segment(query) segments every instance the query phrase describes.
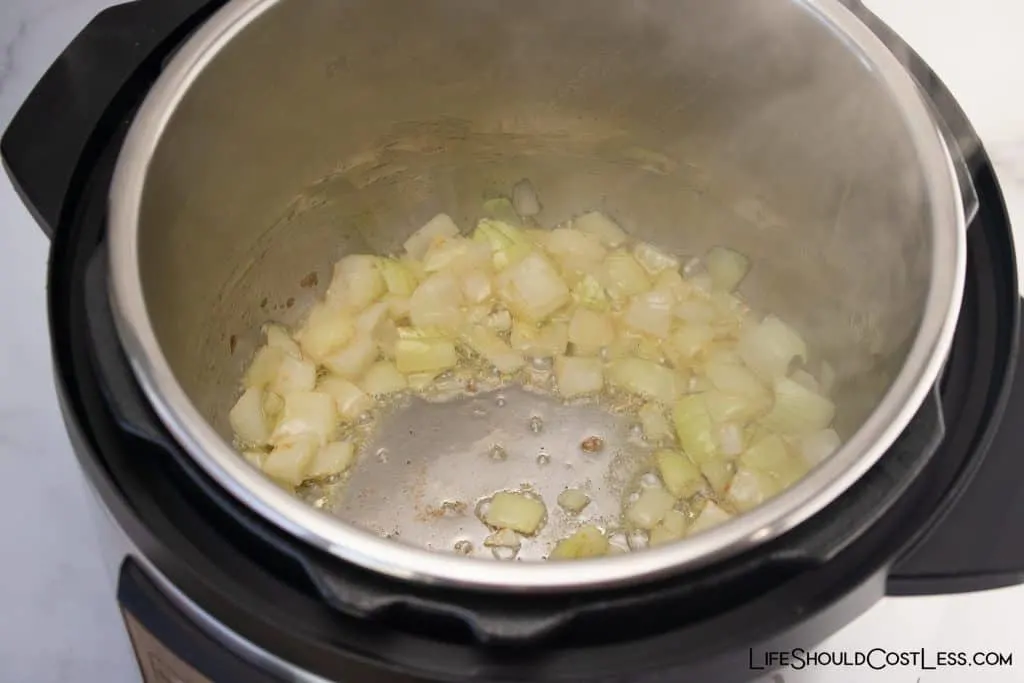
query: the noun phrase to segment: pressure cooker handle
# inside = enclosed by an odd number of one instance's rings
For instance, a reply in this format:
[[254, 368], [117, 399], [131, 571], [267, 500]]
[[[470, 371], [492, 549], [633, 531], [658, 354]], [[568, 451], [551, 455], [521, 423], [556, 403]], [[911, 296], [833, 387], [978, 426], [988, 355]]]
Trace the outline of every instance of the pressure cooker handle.
[[[930, 527], [924, 536], [901, 557], [890, 571], [887, 588], [888, 595], [933, 595], [979, 591], [1024, 583], [1024, 545], [1021, 541], [1021, 530], [1024, 523], [1024, 449], [1024, 367], [1019, 362], [1020, 346], [1024, 341], [1024, 320], [1018, 319], [1018, 336], [1011, 367], [1012, 378], [1005, 396], [1001, 420], [995, 420], [997, 431], [980, 445], [982, 461], [975, 474], [954, 491], [943, 513]], [[1022, 304], [1018, 301], [1018, 315]]]
[[158, 74], [163, 61], [179, 42], [224, 0], [137, 0], [109, 8], [97, 15], [72, 41], [41, 78], [15, 115], [0, 141], [0, 155], [13, 185], [47, 236], [52, 238], [60, 222], [64, 208], [77, 192], [82, 179], [79, 164], [91, 149], [96, 148], [123, 119], [125, 99], [138, 96]]
[[955, 170], [960, 189], [965, 225], [969, 226], [973, 221], [979, 209], [978, 195], [973, 181], [974, 173], [984, 160], [983, 148], [977, 135], [965, 114], [948, 89], [922, 58], [891, 29], [859, 0], [840, 0], [843, 4], [875, 34], [904, 67], [916, 83], [924, 101], [929, 106], [934, 123], [941, 133]]

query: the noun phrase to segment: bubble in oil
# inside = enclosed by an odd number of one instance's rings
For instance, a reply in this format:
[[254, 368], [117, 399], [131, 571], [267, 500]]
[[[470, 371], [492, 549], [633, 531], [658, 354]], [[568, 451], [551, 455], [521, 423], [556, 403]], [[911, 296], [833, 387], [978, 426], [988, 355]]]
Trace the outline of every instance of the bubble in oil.
[[649, 472], [641, 476], [640, 483], [643, 488], [657, 488], [661, 486], [660, 478], [654, 472]]
[[389, 451], [385, 448], [379, 448], [375, 454], [377, 460], [382, 464], [386, 464], [388, 461]]
[[640, 492], [632, 492], [627, 498], [627, 503], [632, 504], [636, 503], [640, 497]]
[[459, 554], [464, 555], [470, 555], [473, 551], [473, 545], [471, 541], [465, 540], [458, 540], [454, 545], [454, 551]]
[[488, 412], [485, 408], [479, 407], [475, 407], [472, 411], [472, 415], [477, 418], [483, 418], [488, 416]]
[[542, 372], [546, 372], [552, 369], [553, 365], [552, 359], [547, 357], [538, 357], [531, 360], [531, 365], [533, 369]]
[[530, 430], [533, 434], [538, 434], [542, 432], [544, 428], [544, 426], [542, 418], [538, 416], [532, 416], [529, 422], [529, 426]]
[[537, 464], [541, 466], [545, 466], [551, 463], [551, 458], [549, 454], [545, 451], [541, 450], [536, 459]]
[[626, 540], [629, 548], [634, 551], [646, 549], [649, 543], [649, 537], [646, 531], [640, 530], [635, 530], [629, 533]]
[[507, 402], [506, 398], [502, 395], [498, 395], [495, 400], [496, 405], [500, 408], [505, 406]]
[[514, 559], [518, 556], [519, 549], [510, 547], [496, 547], [498, 546], [492, 548], [492, 554], [496, 560], [510, 561]]
[[489, 451], [489, 457], [494, 461], [499, 462], [507, 460], [508, 454], [505, 448], [499, 444], [494, 444]]

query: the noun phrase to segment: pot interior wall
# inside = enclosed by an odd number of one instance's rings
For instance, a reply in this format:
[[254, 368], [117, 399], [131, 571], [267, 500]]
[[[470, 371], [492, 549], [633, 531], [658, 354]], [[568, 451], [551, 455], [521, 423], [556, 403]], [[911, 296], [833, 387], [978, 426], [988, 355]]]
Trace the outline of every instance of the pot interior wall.
[[703, 0], [577, 0], [562, 2], [476, 0], [305, 2], [278, 1], [228, 43], [206, 66], [174, 111], [147, 174], [139, 241], [145, 296], [161, 344], [186, 393], [223, 433], [240, 372], [258, 341], [258, 326], [270, 319], [293, 323], [329, 280], [331, 264], [345, 253], [394, 250], [412, 230], [442, 210], [468, 228], [483, 199], [530, 177], [542, 197], [542, 223], [550, 226], [585, 209], [605, 209], [636, 236], [690, 256], [719, 243], [747, 253], [755, 264], [742, 292], [754, 306], [781, 316], [805, 333], [814, 352], [836, 367], [840, 432], [852, 432], [877, 402], [899, 368], [918, 325], [930, 281], [931, 237], [925, 190], [905, 124], [878, 78], [806, 5], [786, 0], [707, 2]]

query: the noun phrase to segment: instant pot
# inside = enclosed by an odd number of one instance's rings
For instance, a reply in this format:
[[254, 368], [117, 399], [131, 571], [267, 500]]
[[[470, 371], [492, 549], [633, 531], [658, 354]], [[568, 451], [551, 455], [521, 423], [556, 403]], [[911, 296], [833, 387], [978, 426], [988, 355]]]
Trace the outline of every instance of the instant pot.
[[[962, 260], [952, 258], [947, 287], [933, 271], [930, 288], [959, 303], [959, 314], [932, 319], [939, 342], [918, 360], [923, 369], [932, 359], [939, 379], [903, 396], [906, 419], [860, 471], [807, 514], [700, 561], [654, 567], [637, 581], [617, 581], [580, 565], [581, 586], [572, 586], [561, 568], [557, 585], [521, 584], [505, 591], [487, 581], [444, 581], [432, 568], [380, 562], [370, 546], [338, 544], [338, 535], [312, 533], [259, 497], [242, 494], [222, 471], [202, 459], [172, 410], [154, 396], [155, 373], [146, 371], [123, 309], [126, 287], [110, 231], [124, 230], [125, 190], [154, 169], [132, 164], [145, 128], [161, 111], [153, 105], [185, 70], [192, 33], [221, 48], [243, 32], [242, 10], [288, 3], [140, 0], [102, 12], [67, 48], [33, 90], [2, 138], [2, 158], [15, 186], [52, 242], [48, 291], [52, 350], [61, 409], [78, 458], [95, 499], [105, 556], [115, 571], [120, 608], [145, 681], [217, 681], [611, 681], [750, 680], [764, 652], [814, 646], [886, 595], [922, 595], [983, 590], [1024, 582], [1024, 549], [1015, 541], [1024, 512], [1024, 463], [1016, 453], [1014, 414], [1024, 413], [1024, 384], [1018, 379], [1019, 301], [1013, 242], [1003, 200], [987, 153], [949, 92], [913, 52], [859, 3], [792, 3], [824, 26], [839, 12], [876, 36], [926, 97], [956, 186], [956, 228], [966, 231]], [[166, 242], [147, 247], [158, 288], [179, 286], [191, 266], [207, 274], [211, 256], [185, 232], [168, 231]], [[201, 135], [155, 159], [160, 171], [182, 183], [228, 170], [179, 162], [202, 158]], [[244, 51], [233, 54], [236, 79], [255, 82], [278, 61], [268, 28], [261, 60], [247, 61]], [[154, 203], [157, 217], [187, 215], [206, 199], [197, 194]], [[865, 225], [865, 270], [892, 249]], [[928, 195], [906, 174], [873, 180], [902, 189], [893, 196]], [[341, 50], [349, 58], [325, 62], [321, 76], [349, 68], [367, 55]], [[603, 75], [581, 71], [565, 92], [583, 92]], [[225, 119], [243, 129], [249, 120], [243, 97]], [[858, 291], [860, 297], [901, 292], [888, 280], [878, 290]], [[925, 212], [934, 223], [949, 206], [933, 200]], [[182, 346], [208, 354], [205, 340], [187, 336]], [[295, 150], [318, 139], [316, 129], [295, 139]], [[648, 169], [665, 161], [647, 154], [638, 163]], [[302, 25], [298, 9], [275, 17]], [[799, 176], [800, 169], [778, 165], [778, 175]], [[298, 54], [317, 41], [297, 40], [292, 46]], [[472, 21], [469, 5], [451, 21]], [[518, 577], [513, 570], [495, 569], [492, 577]], [[278, 148], [276, 163], [286, 163], [289, 148]], [[919, 184], [938, 187], [937, 172]], [[343, 125], [345, 110], [329, 112]]]

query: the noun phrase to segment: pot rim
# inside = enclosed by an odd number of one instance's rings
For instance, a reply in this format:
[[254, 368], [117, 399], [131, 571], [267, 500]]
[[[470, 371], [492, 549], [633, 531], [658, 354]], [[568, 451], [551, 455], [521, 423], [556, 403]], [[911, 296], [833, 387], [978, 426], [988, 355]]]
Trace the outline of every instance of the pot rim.
[[353, 564], [398, 579], [455, 588], [497, 591], [570, 591], [626, 585], [700, 567], [753, 548], [783, 534], [822, 510], [870, 469], [901, 434], [931, 391], [950, 349], [963, 292], [966, 269], [966, 224], [961, 208], [961, 192], [948, 146], [913, 78], [870, 29], [837, 0], [796, 0], [856, 51], [877, 73], [901, 112], [919, 157], [928, 192], [932, 222], [931, 280], [921, 324], [902, 369], [868, 419], [839, 449], [794, 485], [766, 503], [723, 524], [679, 542], [638, 553], [569, 562], [507, 563], [437, 553], [381, 538], [312, 507], [276, 486], [238, 455], [196, 409], [176, 379], [158, 343], [144, 300], [138, 254], [138, 220], [148, 167], [165, 128], [187, 90], [214, 56], [249, 24], [283, 0], [231, 0], [187, 40], [162, 73], [138, 110], [118, 158], [109, 194], [108, 240], [111, 274], [109, 293], [117, 332], [133, 372], [152, 407], [169, 432], [206, 473], [247, 507], [292, 536]]

